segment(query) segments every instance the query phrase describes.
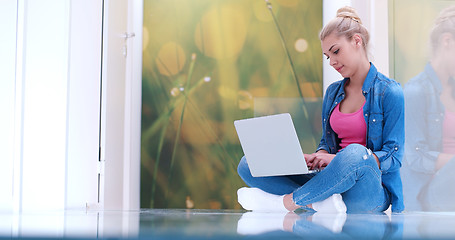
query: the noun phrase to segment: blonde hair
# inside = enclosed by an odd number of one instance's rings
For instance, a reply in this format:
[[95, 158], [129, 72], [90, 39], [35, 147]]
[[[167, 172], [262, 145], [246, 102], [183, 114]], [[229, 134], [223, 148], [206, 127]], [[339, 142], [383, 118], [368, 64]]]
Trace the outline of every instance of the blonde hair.
[[435, 20], [432, 28], [430, 34], [430, 40], [431, 52], [434, 53], [438, 47], [440, 38], [442, 34], [446, 33], [450, 33], [454, 35], [455, 38], [455, 6], [450, 6], [450, 7], [443, 9]]
[[364, 25], [353, 7], [346, 6], [338, 9], [336, 17], [323, 27], [319, 35], [321, 41], [334, 32], [338, 37], [343, 36], [350, 40], [357, 33], [362, 39], [362, 43], [366, 54], [368, 55], [368, 47], [370, 36], [368, 31]]

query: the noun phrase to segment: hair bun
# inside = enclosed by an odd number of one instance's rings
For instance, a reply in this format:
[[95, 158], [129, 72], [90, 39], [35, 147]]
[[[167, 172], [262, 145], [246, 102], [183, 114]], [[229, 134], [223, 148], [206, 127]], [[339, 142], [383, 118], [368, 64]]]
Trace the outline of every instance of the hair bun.
[[349, 18], [361, 24], [362, 24], [361, 20], [354, 8], [347, 6], [346, 6], [337, 10], [337, 14], [336, 17], [345, 18]]
[[453, 5], [449, 7], [444, 9], [440, 12], [438, 16], [435, 20], [435, 23], [436, 25], [441, 24], [445, 22], [453, 20], [455, 17], [455, 5]]

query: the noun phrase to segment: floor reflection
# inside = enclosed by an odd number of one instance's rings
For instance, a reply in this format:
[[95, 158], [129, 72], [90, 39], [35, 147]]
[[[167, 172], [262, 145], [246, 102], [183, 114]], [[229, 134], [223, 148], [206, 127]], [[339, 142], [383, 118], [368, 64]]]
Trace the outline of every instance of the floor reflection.
[[249, 212], [234, 210], [195, 210], [173, 209], [149, 209], [138, 211], [108, 211], [100, 212], [96, 211], [88, 212], [78, 211], [22, 213], [22, 214], [0, 213], [0, 238], [61, 238], [84, 239], [114, 238], [123, 239], [238, 239], [364, 239], [445, 239], [455, 237], [455, 213], [449, 212], [417, 212], [397, 214], [323, 214], [311, 212], [287, 213], [267, 213]]

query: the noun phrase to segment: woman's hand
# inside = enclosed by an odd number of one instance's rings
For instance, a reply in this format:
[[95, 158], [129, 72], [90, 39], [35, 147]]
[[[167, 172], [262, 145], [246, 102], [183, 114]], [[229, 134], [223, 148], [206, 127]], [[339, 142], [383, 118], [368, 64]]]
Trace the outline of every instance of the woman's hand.
[[322, 169], [326, 167], [332, 160], [335, 156], [335, 154], [330, 154], [326, 151], [325, 150], [321, 150], [317, 152], [312, 154], [304, 154], [305, 159], [308, 167], [311, 169], [315, 169], [317, 168]]

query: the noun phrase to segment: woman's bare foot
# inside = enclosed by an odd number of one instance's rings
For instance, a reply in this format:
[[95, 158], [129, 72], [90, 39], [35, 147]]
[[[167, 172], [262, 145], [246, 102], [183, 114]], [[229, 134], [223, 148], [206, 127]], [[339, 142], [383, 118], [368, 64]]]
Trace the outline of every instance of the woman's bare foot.
[[284, 195], [283, 200], [284, 205], [287, 210], [291, 212], [292, 212], [302, 207], [298, 205], [293, 201], [293, 193], [289, 194]]

